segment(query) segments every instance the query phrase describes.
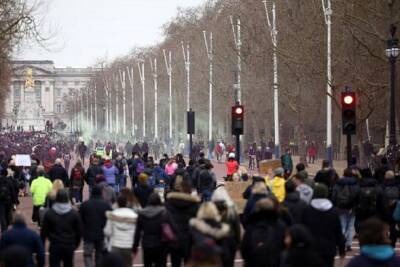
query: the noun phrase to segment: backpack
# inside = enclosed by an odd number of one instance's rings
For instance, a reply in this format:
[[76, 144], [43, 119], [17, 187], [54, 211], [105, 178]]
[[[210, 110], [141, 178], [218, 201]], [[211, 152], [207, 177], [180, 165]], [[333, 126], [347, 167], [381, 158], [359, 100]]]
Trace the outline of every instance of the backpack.
[[143, 172], [145, 168], [143, 162], [139, 161], [136, 165], [135, 173], [136, 172], [138, 174], [139, 174]]
[[385, 207], [390, 207], [388, 208], [394, 207], [397, 201], [400, 197], [400, 192], [399, 187], [395, 186], [388, 186], [384, 188], [383, 197], [384, 195], [384, 201]]
[[362, 187], [360, 188], [358, 204], [357, 205], [357, 212], [358, 212], [364, 215], [370, 215], [375, 214], [377, 206], [377, 191], [375, 187], [371, 187], [367, 186], [369, 187]]
[[339, 208], [346, 209], [350, 208], [353, 201], [354, 196], [353, 196], [349, 185], [345, 185], [343, 186], [338, 186], [336, 200], [336, 206]]
[[256, 261], [264, 263], [263, 266], [278, 266], [279, 258], [272, 255], [280, 255], [280, 251], [279, 251], [276, 238], [274, 229], [270, 226], [264, 225], [259, 225], [255, 228], [251, 229], [247, 236], [247, 240], [248, 246], [247, 251], [251, 253], [247, 256], [250, 261], [258, 260]]
[[10, 201], [10, 195], [11, 193], [9, 189], [9, 186], [6, 180], [4, 180], [8, 178], [1, 178], [0, 181], [0, 201], [2, 202], [6, 202]]

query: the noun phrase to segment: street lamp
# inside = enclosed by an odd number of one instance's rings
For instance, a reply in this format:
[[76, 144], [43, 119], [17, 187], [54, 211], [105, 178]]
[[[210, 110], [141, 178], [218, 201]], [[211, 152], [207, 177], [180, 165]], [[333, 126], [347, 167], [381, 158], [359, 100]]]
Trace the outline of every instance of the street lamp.
[[392, 146], [396, 145], [396, 124], [395, 103], [395, 79], [396, 70], [395, 66], [396, 60], [400, 52], [400, 50], [398, 47], [398, 40], [395, 36], [396, 31], [396, 27], [393, 23], [390, 27], [390, 39], [387, 40], [387, 48], [385, 52], [389, 60], [390, 66], [390, 127], [389, 144]]

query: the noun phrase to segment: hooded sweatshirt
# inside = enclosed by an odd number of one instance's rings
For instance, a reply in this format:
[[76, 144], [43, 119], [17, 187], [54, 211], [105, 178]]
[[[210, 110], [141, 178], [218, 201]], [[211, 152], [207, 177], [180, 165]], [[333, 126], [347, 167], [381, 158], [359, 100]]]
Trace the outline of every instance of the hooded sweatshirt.
[[110, 238], [111, 246], [113, 247], [125, 249], [131, 249], [133, 246], [133, 240], [137, 222], [138, 216], [136, 212], [129, 208], [119, 208], [112, 211], [106, 213], [107, 221], [104, 231], [104, 235]]
[[301, 199], [308, 204], [310, 204], [313, 194], [313, 190], [309, 185], [305, 184], [299, 184], [296, 189], [300, 194], [300, 199]]
[[49, 239], [52, 244], [57, 244], [61, 246], [72, 247], [78, 247], [81, 239], [82, 233], [82, 224], [79, 215], [77, 211], [73, 210], [70, 203], [63, 203], [55, 202], [52, 207], [45, 215], [43, 221], [41, 230], [41, 234], [42, 240]]
[[162, 236], [162, 225], [166, 218], [166, 209], [162, 206], [148, 206], [139, 212], [139, 216], [135, 233], [134, 248], [137, 249], [139, 245], [140, 240], [144, 249], [149, 248], [155, 248], [161, 246]]
[[400, 257], [396, 255], [394, 249], [389, 245], [363, 245], [361, 248], [361, 255], [356, 256], [352, 259], [348, 265], [348, 267], [393, 267], [400, 266]]

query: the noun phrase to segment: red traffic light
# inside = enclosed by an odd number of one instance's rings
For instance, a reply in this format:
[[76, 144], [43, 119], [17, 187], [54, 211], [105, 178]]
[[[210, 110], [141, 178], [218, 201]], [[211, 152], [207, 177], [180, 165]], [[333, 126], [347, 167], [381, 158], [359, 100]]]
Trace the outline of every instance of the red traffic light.
[[243, 113], [243, 108], [239, 106], [240, 107], [236, 107], [235, 110], [235, 114], [240, 115]]
[[345, 104], [348, 104], [349, 105], [353, 103], [354, 101], [354, 100], [353, 96], [349, 95], [348, 95], [346, 96], [345, 96], [343, 100]]

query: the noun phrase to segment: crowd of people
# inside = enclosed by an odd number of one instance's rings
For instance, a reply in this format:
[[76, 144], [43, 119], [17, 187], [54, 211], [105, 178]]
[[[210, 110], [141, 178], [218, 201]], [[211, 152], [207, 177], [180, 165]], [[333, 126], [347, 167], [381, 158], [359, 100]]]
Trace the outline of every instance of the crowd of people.
[[[228, 175], [225, 180], [215, 175], [213, 163], [200, 152], [197, 160], [191, 159], [187, 163], [181, 153], [170, 158], [166, 153], [157, 160], [149, 154], [132, 150], [129, 156], [105, 144], [103, 154], [85, 148], [83, 154], [79, 155], [80, 147], [86, 146], [82, 142], [77, 145], [78, 158], [70, 168], [65, 166], [65, 160], [58, 154], [50, 168], [46, 168], [38, 158], [27, 171], [30, 177], [28, 185], [32, 200], [32, 221], [40, 227], [32, 230], [27, 227], [26, 216], [18, 210], [18, 193], [23, 187], [16, 182], [15, 173], [22, 170], [14, 164], [11, 155], [2, 166], [0, 176], [0, 218], [2, 234], [0, 240], [0, 266], [44, 266], [46, 260], [45, 253], [48, 241], [49, 266], [74, 266], [75, 252], [82, 244], [85, 267], [131, 267], [135, 257], [141, 257], [145, 266], [166, 266], [169, 261], [173, 267], [184, 266], [234, 266], [240, 252], [244, 266], [289, 267], [333, 267], [337, 255], [342, 258], [352, 250], [353, 239], [356, 234], [360, 244], [360, 255], [354, 257], [349, 263], [350, 267], [386, 266], [391, 267], [400, 266], [400, 259], [396, 254], [394, 248], [399, 237], [398, 225], [400, 221], [400, 181], [384, 157], [373, 175], [369, 169], [347, 168], [341, 176], [324, 160], [322, 169], [311, 179], [302, 163], [298, 164], [292, 172], [292, 161], [282, 157], [283, 166], [269, 171], [267, 176], [253, 175], [243, 193], [246, 204], [240, 213], [230, 196], [225, 183], [243, 180], [242, 176], [235, 179], [239, 166], [232, 151], [227, 156]], [[82, 160], [90, 150], [87, 168]], [[90, 195], [85, 200], [85, 186]]]

